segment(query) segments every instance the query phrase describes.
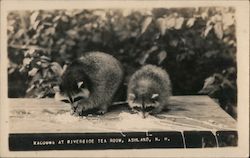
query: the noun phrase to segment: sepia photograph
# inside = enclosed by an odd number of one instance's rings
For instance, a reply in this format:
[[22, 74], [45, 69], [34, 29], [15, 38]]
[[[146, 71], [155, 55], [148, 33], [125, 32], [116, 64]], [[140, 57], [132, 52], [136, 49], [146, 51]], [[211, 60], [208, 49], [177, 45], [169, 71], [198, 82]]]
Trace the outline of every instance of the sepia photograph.
[[[247, 119], [249, 119], [249, 72], [249, 45], [241, 41], [249, 41], [249, 25], [247, 16], [246, 27], [239, 26], [243, 21], [239, 16], [248, 13], [241, 11], [235, 3], [228, 5], [183, 5], [166, 5], [170, 2], [161, 1], [162, 5], [150, 5], [140, 6], [138, 1], [128, 3], [127, 7], [119, 2], [113, 4], [103, 2], [103, 6], [94, 2], [82, 1], [80, 6], [75, 3], [77, 7], [39, 7], [38, 3], [33, 3], [34, 8], [27, 6], [23, 8], [15, 7], [5, 1], [5, 5], [12, 7], [1, 12], [1, 41], [5, 41], [1, 46], [2, 51], [1, 56], [1, 109], [5, 108], [6, 113], [1, 111], [6, 122], [1, 127], [1, 131], [5, 127], [5, 135], [1, 137], [7, 140], [7, 151], [15, 156], [20, 152], [47, 152], [51, 154], [55, 151], [83, 152], [92, 151], [112, 152], [125, 151], [128, 155], [114, 155], [124, 157], [133, 155], [130, 151], [143, 151], [160, 150], [166, 156], [175, 157], [175, 154], [165, 154], [173, 150], [177, 152], [188, 152], [197, 149], [200, 153], [209, 151], [206, 156], [212, 156], [214, 150], [226, 153], [231, 151], [240, 149], [240, 139], [249, 139]], [[243, 155], [247, 153], [247, 148], [242, 152], [233, 152]], [[60, 1], [61, 6], [66, 6], [70, 3]], [[137, 153], [133, 156], [153, 156]], [[39, 1], [45, 5], [48, 1]], [[239, 52], [243, 47], [246, 52]], [[238, 127], [245, 127], [244, 132]], [[242, 28], [246, 30], [239, 34]], [[248, 6], [242, 10], [249, 10]], [[245, 78], [247, 82], [239, 80]], [[87, 155], [73, 155], [78, 157]], [[183, 157], [195, 155], [188, 154]], [[98, 156], [110, 156], [111, 154]], [[223, 153], [217, 155], [223, 157]], [[69, 155], [59, 155], [64, 157]]]

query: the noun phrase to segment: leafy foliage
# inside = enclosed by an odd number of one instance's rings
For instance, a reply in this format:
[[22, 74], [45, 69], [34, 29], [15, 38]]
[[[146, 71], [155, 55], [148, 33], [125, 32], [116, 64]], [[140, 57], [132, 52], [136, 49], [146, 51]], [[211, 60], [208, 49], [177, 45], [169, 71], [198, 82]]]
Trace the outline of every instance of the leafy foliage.
[[[60, 77], [64, 67], [80, 56], [89, 51], [102, 51], [111, 54], [121, 61], [126, 72], [126, 77], [125, 84], [132, 73], [140, 67], [148, 63], [154, 64], [164, 68], [169, 72], [173, 87], [173, 93], [176, 95], [199, 94], [197, 93], [207, 94], [218, 99], [222, 107], [236, 118], [236, 113], [235, 109], [237, 100], [236, 69], [236, 46], [234, 8], [214, 7], [204, 7], [202, 8], [177, 8], [167, 9], [163, 8], [134, 10], [132, 9], [114, 9], [74, 10], [47, 10], [25, 11], [13, 11], [8, 14], [8, 55], [10, 60], [8, 69], [9, 77], [9, 97], [52, 97], [54, 93], [53, 87], [59, 83]], [[19, 93], [16, 93], [18, 88]]]

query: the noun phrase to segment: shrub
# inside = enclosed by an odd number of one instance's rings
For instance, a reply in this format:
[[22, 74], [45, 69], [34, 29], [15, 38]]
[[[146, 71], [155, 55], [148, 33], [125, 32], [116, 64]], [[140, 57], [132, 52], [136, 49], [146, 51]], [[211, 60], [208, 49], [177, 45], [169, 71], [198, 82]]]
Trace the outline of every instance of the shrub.
[[172, 82], [174, 95], [207, 94], [217, 99], [222, 107], [233, 116], [236, 117], [235, 109], [237, 100], [236, 69], [236, 46], [234, 8], [214, 7], [204, 7], [202, 8], [177, 8], [167, 9], [163, 8], [132, 10], [134, 9], [113, 9], [73, 10], [47, 10], [25, 11], [11, 11], [8, 15], [8, 55], [10, 62], [8, 70], [9, 80], [9, 97], [53, 97], [54, 93], [53, 87], [59, 83], [60, 77], [63, 67], [88, 51], [102, 51], [111, 54], [121, 61], [126, 71], [126, 76], [125, 85], [130, 75], [137, 69], [143, 65], [150, 63], [163, 67], [169, 72]]

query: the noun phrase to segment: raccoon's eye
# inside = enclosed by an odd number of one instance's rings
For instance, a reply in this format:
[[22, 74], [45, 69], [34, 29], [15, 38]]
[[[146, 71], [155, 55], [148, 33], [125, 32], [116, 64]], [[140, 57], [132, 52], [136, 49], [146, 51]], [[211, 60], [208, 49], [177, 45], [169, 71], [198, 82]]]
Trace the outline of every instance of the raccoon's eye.
[[155, 98], [150, 100], [154, 103], [156, 103], [158, 100], [158, 98]]
[[151, 111], [156, 107], [150, 106], [148, 107], [146, 107], [145, 110], [147, 112]]
[[80, 88], [83, 89], [87, 87], [83, 84], [83, 86], [82, 84]]
[[83, 81], [79, 82], [77, 84], [78, 89], [79, 88], [85, 88], [85, 85]]
[[140, 107], [136, 106], [132, 108], [135, 109], [137, 111], [141, 111], [143, 109]]
[[66, 99], [62, 99], [61, 101], [65, 103], [70, 103], [70, 101]]
[[75, 98], [74, 97], [74, 102], [76, 102], [82, 99], [84, 99], [84, 97], [79, 96]]

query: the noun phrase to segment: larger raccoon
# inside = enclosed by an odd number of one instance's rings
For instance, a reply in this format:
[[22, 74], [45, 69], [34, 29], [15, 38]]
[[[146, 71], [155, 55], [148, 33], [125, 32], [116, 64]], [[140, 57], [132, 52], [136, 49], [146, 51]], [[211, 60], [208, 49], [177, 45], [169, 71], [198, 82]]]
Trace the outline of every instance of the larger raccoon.
[[155, 114], [159, 113], [167, 106], [169, 97], [171, 94], [171, 84], [168, 73], [167, 72], [159, 67], [152, 65], [148, 65], [144, 66], [135, 72], [131, 77], [128, 86], [128, 98], [127, 98], [129, 106], [131, 107], [133, 111], [142, 112], [144, 118], [149, 114]]
[[62, 76], [62, 81], [59, 87], [60, 93], [58, 94], [65, 96], [71, 104], [72, 109], [74, 114], [79, 115], [84, 115], [90, 113], [90, 111], [95, 110], [99, 114], [104, 114], [111, 103], [114, 95], [122, 81], [123, 77], [123, 70], [121, 65], [119, 61], [112, 56], [108, 54], [101, 52], [89, 52], [75, 61], [70, 65], [66, 69]]

